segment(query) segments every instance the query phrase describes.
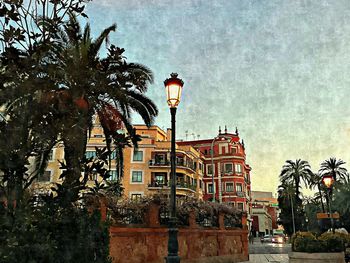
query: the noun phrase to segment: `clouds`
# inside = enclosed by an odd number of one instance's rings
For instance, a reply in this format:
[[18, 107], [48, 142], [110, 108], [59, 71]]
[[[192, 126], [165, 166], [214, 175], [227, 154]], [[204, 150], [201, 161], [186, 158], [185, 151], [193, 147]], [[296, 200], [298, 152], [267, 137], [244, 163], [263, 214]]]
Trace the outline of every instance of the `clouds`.
[[[350, 95], [350, 6], [348, 0], [329, 1], [325, 0], [278, 0], [274, 1], [248, 0], [223, 1], [219, 0], [96, 0], [87, 6], [93, 28], [104, 28], [116, 20], [119, 32], [111, 36], [111, 41], [125, 48], [128, 59], [149, 66], [155, 73], [155, 83], [148, 94], [159, 105], [160, 113], [156, 123], [161, 127], [169, 125], [169, 113], [166, 105], [162, 81], [175, 70], [185, 82], [183, 99], [178, 110], [178, 139], [184, 138], [186, 129], [207, 138], [215, 136], [219, 125], [227, 125], [231, 131], [237, 125], [247, 145], [248, 159], [253, 169], [253, 190], [259, 182], [270, 182], [271, 177], [276, 186], [279, 171], [286, 159], [307, 158], [316, 166], [326, 158], [333, 155], [344, 160], [349, 157], [342, 144], [349, 141], [349, 135], [339, 129], [340, 123], [344, 123], [350, 115], [347, 99]], [[264, 190], [273, 190], [270, 185], [258, 184]]]

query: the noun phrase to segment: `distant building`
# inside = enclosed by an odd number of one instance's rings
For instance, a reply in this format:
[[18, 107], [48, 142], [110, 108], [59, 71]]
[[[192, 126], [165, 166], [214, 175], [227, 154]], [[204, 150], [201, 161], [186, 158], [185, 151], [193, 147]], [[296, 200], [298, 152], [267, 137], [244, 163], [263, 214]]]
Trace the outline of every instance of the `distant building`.
[[[204, 191], [203, 200], [212, 200], [213, 196], [213, 190], [215, 190], [215, 197], [216, 201], [232, 204], [240, 210], [251, 213], [251, 206], [250, 202], [251, 196], [251, 185], [250, 174], [251, 168], [246, 162], [245, 146], [243, 140], [241, 142], [237, 128], [235, 133], [228, 133], [226, 127], [223, 134], [219, 128], [219, 133], [216, 137], [211, 139], [177, 142], [178, 145], [183, 146], [192, 146], [202, 154], [204, 169], [203, 167], [204, 174], [203, 178], [204, 186]], [[212, 157], [211, 150], [213, 146], [213, 155]], [[214, 179], [213, 176], [213, 170], [214, 172]]]
[[274, 198], [272, 192], [252, 191], [252, 220], [253, 218], [252, 227], [252, 231], [255, 236], [260, 236], [266, 234], [273, 234], [274, 230], [278, 229], [277, 221], [279, 209], [278, 208], [278, 203], [277, 198]]

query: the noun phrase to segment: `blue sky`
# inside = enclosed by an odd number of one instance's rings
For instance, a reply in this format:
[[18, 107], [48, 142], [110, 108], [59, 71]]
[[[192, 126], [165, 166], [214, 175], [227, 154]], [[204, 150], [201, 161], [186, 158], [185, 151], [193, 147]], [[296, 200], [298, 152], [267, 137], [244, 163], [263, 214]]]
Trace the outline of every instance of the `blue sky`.
[[[322, 161], [333, 156], [350, 163], [350, 112], [349, 100], [350, 93], [350, 1], [346, 0], [134, 0], [95, 0], [87, 5], [87, 13], [95, 36], [106, 27], [116, 22], [118, 27], [117, 32], [111, 35], [110, 42], [126, 49], [128, 61], [141, 63], [151, 68], [155, 76], [155, 83], [150, 86], [148, 96], [156, 102], [160, 111], [156, 124], [162, 128], [170, 127], [170, 115], [167, 107], [163, 82], [171, 72], [177, 72], [185, 83], [182, 101], [178, 109], [177, 120], [177, 139], [184, 139], [186, 130], [202, 139], [215, 137], [219, 126], [227, 125], [230, 132], [237, 126], [246, 145], [248, 163], [252, 166], [252, 178], [253, 190], [275, 191], [278, 184], [278, 175], [285, 160], [300, 158], [309, 161], [313, 170], [317, 171]], [[137, 124], [141, 119], [135, 118]]]

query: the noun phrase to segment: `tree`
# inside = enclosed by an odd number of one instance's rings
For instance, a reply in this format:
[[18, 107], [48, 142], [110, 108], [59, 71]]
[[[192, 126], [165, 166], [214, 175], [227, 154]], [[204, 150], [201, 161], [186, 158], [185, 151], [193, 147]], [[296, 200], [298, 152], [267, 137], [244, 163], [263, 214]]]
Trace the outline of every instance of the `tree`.
[[311, 177], [310, 178], [309, 185], [310, 189], [312, 189], [316, 187], [318, 191], [318, 195], [315, 195], [315, 199], [320, 201], [323, 213], [324, 212], [325, 212], [324, 204], [323, 202], [323, 198], [324, 194], [321, 192], [324, 190], [322, 186], [322, 177], [320, 173], [312, 173]]
[[295, 187], [292, 184], [285, 184], [280, 185], [279, 188], [278, 203], [281, 210], [279, 217], [280, 222], [283, 226], [287, 234], [291, 235], [297, 231], [301, 230], [304, 224], [304, 213], [302, 203], [300, 197], [296, 195]]
[[98, 113], [105, 134], [108, 149], [110, 149], [110, 144], [118, 129], [122, 128], [121, 124], [127, 129], [132, 140], [136, 144], [137, 138], [131, 124], [131, 112], [135, 111], [142, 117], [146, 125], [150, 127], [157, 112], [157, 106], [143, 94], [147, 91], [147, 85], [154, 80], [151, 71], [143, 65], [132, 63], [127, 63], [123, 55], [124, 50], [113, 45], [109, 46], [107, 57], [102, 60], [98, 55], [103, 42], [107, 40], [110, 33], [116, 29], [116, 24], [108, 27], [93, 41], [91, 37], [89, 24], [86, 25], [82, 33], [79, 23], [74, 16], [70, 16], [70, 20], [64, 27], [60, 34], [57, 56], [63, 67], [63, 85], [66, 89], [60, 89], [57, 93], [65, 93], [62, 103], [63, 107], [56, 109], [64, 116], [65, 122], [61, 132], [65, 148], [66, 165], [73, 172], [67, 175], [66, 182], [71, 183], [79, 179], [81, 171], [77, 169], [79, 161], [84, 155], [86, 147], [88, 132], [91, 126], [93, 114]]
[[349, 182], [349, 175], [346, 168], [342, 167], [345, 163], [342, 159], [337, 160], [336, 158], [332, 157], [327, 160], [321, 163], [321, 166], [319, 172], [322, 176], [325, 175], [332, 175], [334, 179], [335, 182]]
[[[56, 24], [57, 18], [48, 17], [35, 20], [32, 14], [26, 17], [31, 21], [33, 20], [42, 37], [28, 35], [25, 26], [20, 27], [23, 23], [18, 23], [22, 37], [4, 41], [5, 50], [1, 54], [0, 106], [5, 107], [7, 117], [10, 111], [22, 112], [24, 105], [32, 110], [29, 122], [29, 131], [40, 124], [43, 136], [47, 136], [52, 141], [59, 139], [63, 141], [65, 148], [65, 158], [67, 170], [63, 183], [72, 198], [77, 198], [77, 191], [71, 189], [79, 189], [79, 179], [81, 175], [81, 161], [84, 157], [88, 135], [94, 114], [98, 114], [105, 133], [108, 150], [111, 152], [111, 144], [117, 135], [116, 131], [123, 126], [127, 129], [132, 142], [136, 145], [138, 138], [131, 124], [131, 112], [137, 112], [143, 119], [146, 125], [150, 126], [158, 112], [155, 104], [143, 94], [147, 91], [147, 85], [153, 81], [153, 76], [150, 70], [144, 66], [134, 63], [127, 63], [123, 54], [125, 50], [113, 45], [109, 45], [107, 57], [99, 58], [99, 51], [104, 41], [108, 39], [109, 34], [116, 29], [115, 24], [104, 30], [94, 41], [91, 37], [89, 23], [85, 26], [83, 34], [74, 13], [82, 14], [83, 7], [76, 5], [68, 8], [62, 15], [69, 14], [69, 21], [65, 23], [62, 16]], [[54, 146], [50, 145], [37, 156], [37, 171], [43, 171], [50, 148]], [[29, 10], [23, 8], [23, 3], [11, 5], [18, 17]], [[5, 21], [16, 20], [4, 5]], [[42, 5], [59, 2], [63, 5], [65, 1], [41, 1]], [[59, 9], [55, 3], [50, 10], [57, 13]], [[3, 35], [7, 35], [8, 31], [4, 26]], [[76, 1], [80, 3], [85, 1]], [[50, 131], [49, 137], [47, 131]], [[26, 40], [25, 44], [21, 43]]]
[[298, 159], [294, 162], [290, 160], [287, 160], [285, 165], [282, 168], [282, 170], [279, 177], [282, 184], [286, 185], [290, 185], [294, 186], [295, 190], [295, 194], [296, 198], [299, 198], [301, 185], [301, 181], [304, 181], [305, 185], [307, 186], [310, 181], [310, 180], [313, 175], [310, 166], [307, 161], [304, 161], [300, 159]]

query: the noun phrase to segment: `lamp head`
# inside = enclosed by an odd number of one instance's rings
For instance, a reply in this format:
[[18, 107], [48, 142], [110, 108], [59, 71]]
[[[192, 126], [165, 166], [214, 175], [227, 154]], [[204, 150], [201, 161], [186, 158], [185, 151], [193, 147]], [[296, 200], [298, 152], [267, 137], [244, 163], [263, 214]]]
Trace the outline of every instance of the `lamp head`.
[[322, 177], [322, 181], [324, 185], [328, 188], [331, 188], [334, 182], [334, 179], [332, 175], [325, 175]]
[[170, 108], [176, 108], [180, 102], [182, 90], [184, 82], [176, 76], [178, 76], [178, 74], [176, 73], [171, 73], [171, 78], [166, 79], [164, 82], [164, 83], [166, 90], [167, 98], [167, 102]]

